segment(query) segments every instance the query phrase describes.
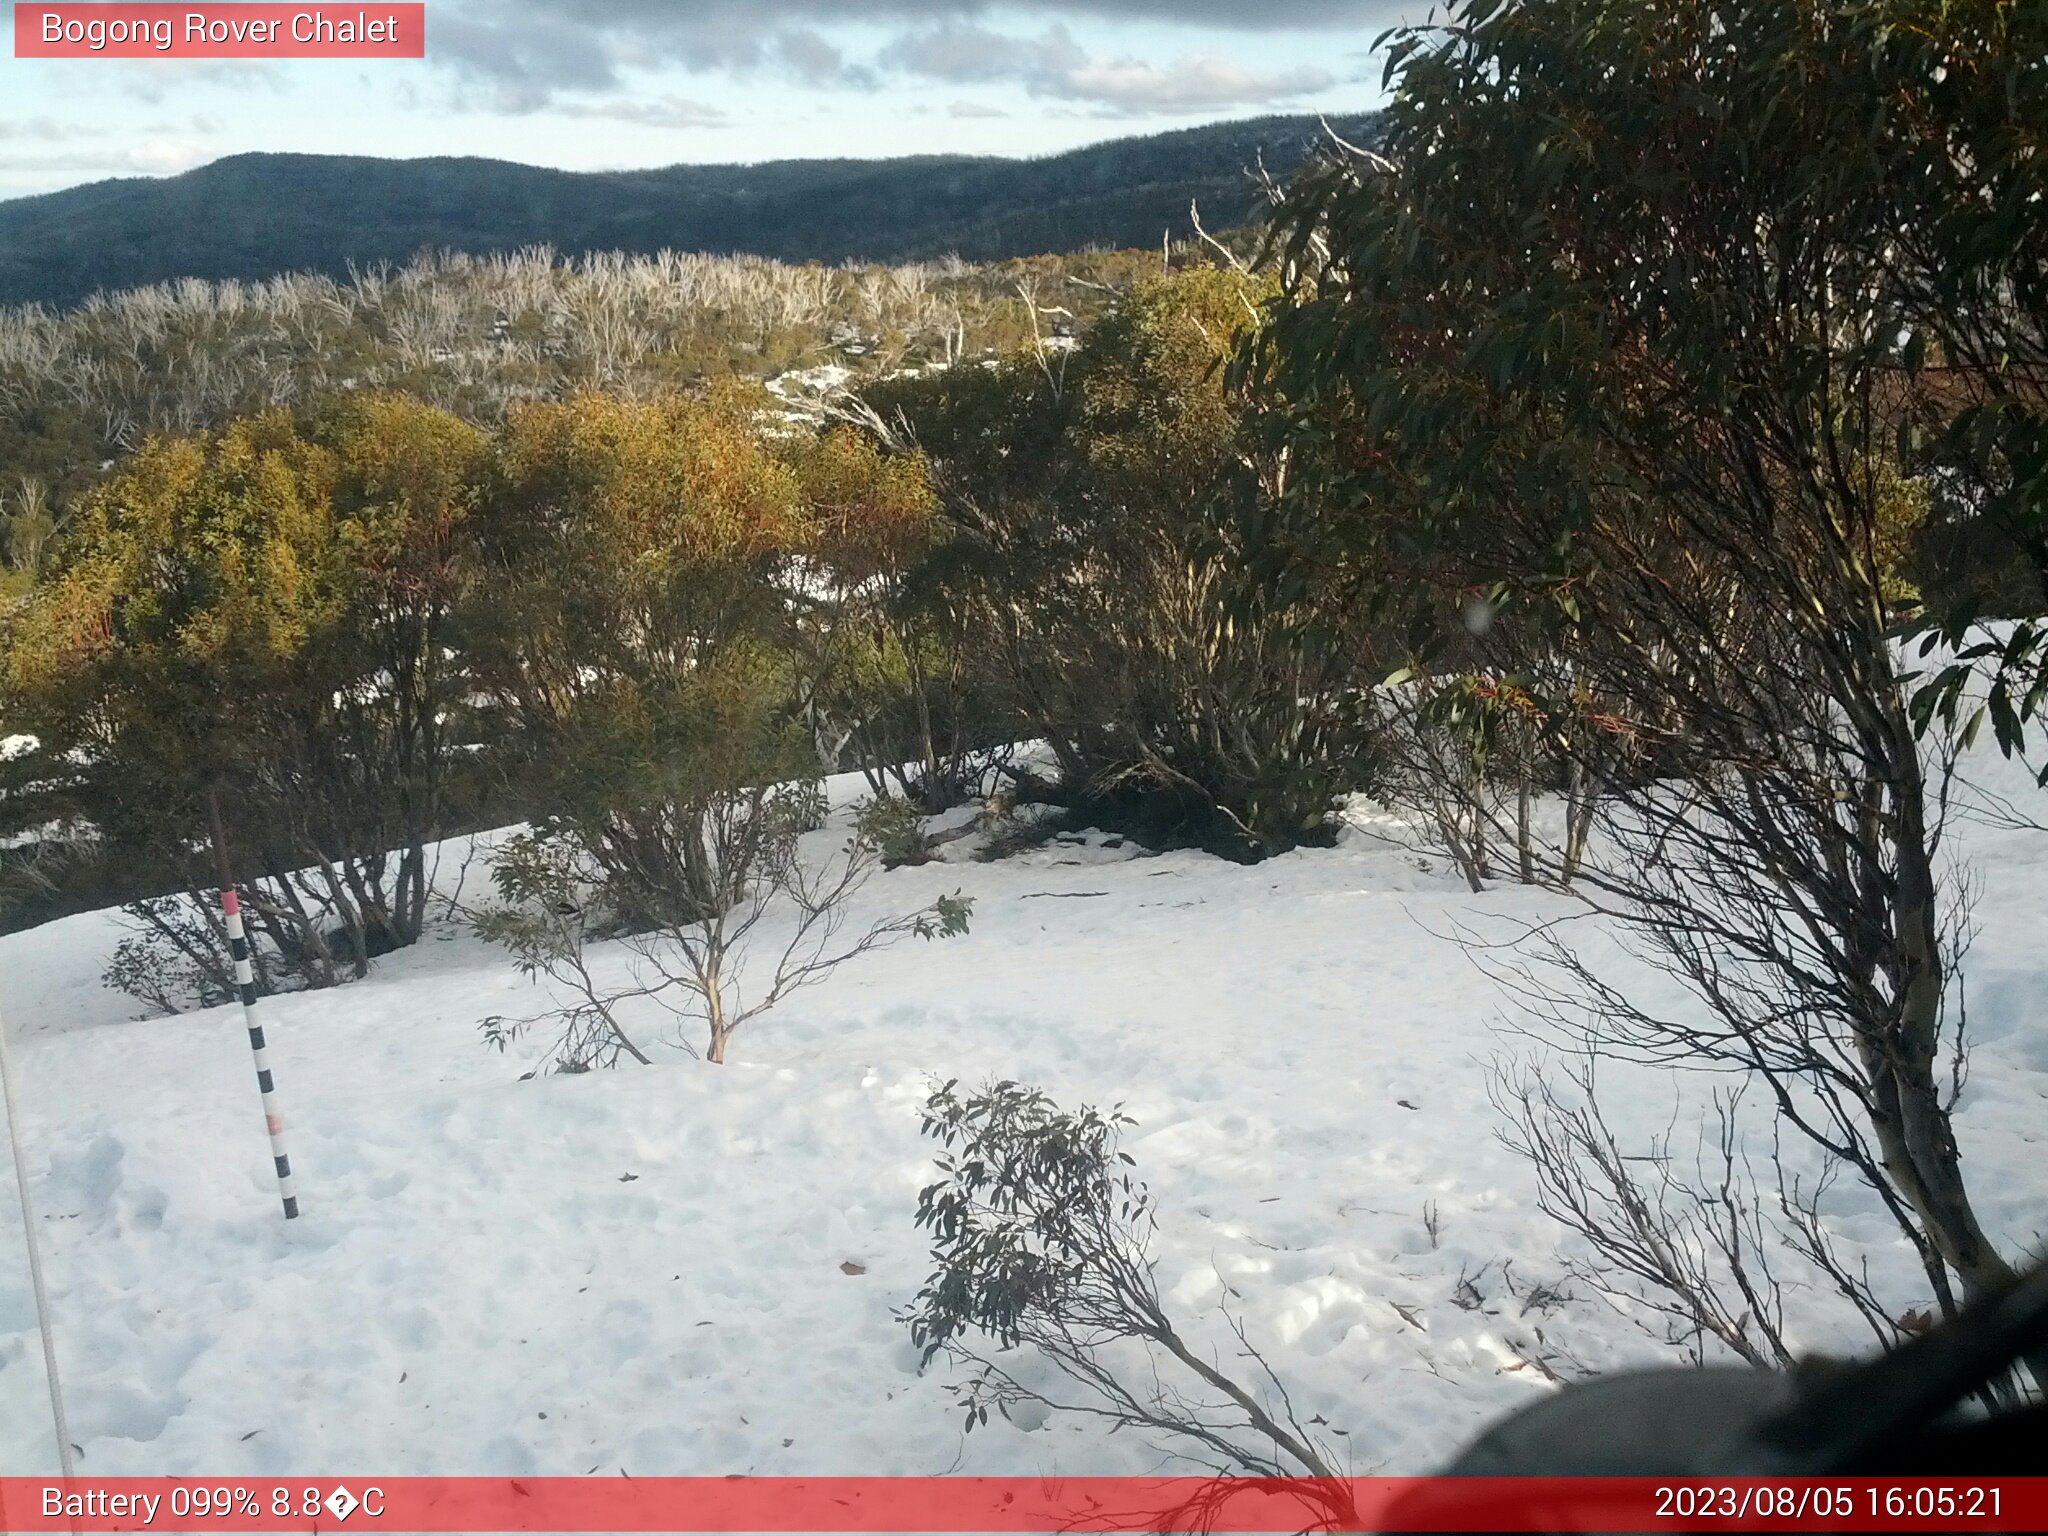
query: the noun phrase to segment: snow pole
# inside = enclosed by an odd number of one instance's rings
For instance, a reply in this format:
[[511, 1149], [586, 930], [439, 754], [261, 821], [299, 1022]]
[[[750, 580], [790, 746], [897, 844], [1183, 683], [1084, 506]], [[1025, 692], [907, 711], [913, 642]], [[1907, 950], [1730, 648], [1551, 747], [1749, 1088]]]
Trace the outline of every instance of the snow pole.
[[222, 906], [233, 961], [235, 982], [243, 1009], [285, 1220], [296, 1219], [299, 1213], [290, 1161], [283, 1140], [283, 1116], [275, 1095], [273, 1075], [268, 1063], [265, 1034], [256, 1010], [258, 1001], [249, 942], [241, 914], [239, 896], [233, 876], [216, 794], [209, 793], [207, 807], [213, 847], [220, 880]]
[[58, 1369], [50, 1307], [41, 1260], [36, 1216], [30, 1189], [21, 1137], [19, 1103], [4, 1018], [0, 1016], [0, 1102], [4, 1102], [24, 1229], [25, 1247], [31, 1284], [31, 1295], [41, 1341], [60, 1467], [68, 1489], [75, 1472], [75, 1462]]

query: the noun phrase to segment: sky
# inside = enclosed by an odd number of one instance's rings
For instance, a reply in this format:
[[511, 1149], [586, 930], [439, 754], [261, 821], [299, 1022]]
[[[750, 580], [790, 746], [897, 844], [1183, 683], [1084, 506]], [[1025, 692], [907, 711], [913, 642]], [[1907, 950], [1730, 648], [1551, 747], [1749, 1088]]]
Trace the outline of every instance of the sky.
[[1035, 155], [1107, 139], [1262, 113], [1360, 110], [1380, 100], [1380, 67], [1370, 45], [1386, 27], [1424, 11], [1396, 0], [616, 0], [428, 0], [426, 59], [365, 61], [31, 60], [0, 56], [0, 198], [32, 194], [112, 177], [173, 174], [227, 155], [260, 150], [388, 156], [477, 155], [576, 169], [939, 152]]

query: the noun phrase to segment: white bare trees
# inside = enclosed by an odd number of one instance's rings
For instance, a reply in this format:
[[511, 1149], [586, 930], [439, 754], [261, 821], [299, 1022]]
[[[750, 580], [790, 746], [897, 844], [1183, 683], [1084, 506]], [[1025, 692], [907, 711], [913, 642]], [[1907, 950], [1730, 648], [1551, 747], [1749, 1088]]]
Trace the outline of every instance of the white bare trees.
[[1009, 270], [954, 263], [838, 267], [669, 251], [645, 257], [605, 252], [570, 258], [544, 246], [500, 254], [424, 253], [405, 266], [353, 269], [342, 279], [300, 273], [254, 282], [186, 280], [93, 297], [64, 314], [35, 306], [0, 310], [0, 414], [60, 404], [86, 419], [98, 457], [129, 451], [150, 434], [184, 434], [266, 407], [315, 401], [339, 391], [399, 386], [480, 420], [496, 421], [512, 403], [592, 386], [640, 392], [731, 369], [770, 370], [827, 350], [835, 323], [888, 341], [870, 365], [951, 362], [1006, 339], [1015, 322]]

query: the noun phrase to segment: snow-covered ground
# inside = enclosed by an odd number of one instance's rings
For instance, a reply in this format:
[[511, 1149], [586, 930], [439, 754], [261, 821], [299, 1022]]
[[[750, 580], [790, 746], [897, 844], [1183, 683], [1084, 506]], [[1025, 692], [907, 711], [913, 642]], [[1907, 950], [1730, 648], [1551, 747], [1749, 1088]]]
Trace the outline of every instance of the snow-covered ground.
[[[971, 935], [858, 960], [749, 1027], [722, 1069], [668, 1047], [655, 1068], [520, 1080], [530, 1061], [483, 1048], [479, 1019], [533, 1011], [542, 1000], [505, 957], [448, 922], [359, 984], [263, 1004], [305, 1216], [280, 1220], [241, 1021], [234, 1008], [145, 1022], [97, 979], [120, 929], [103, 913], [0, 939], [0, 1002], [19, 1042], [29, 1174], [39, 1206], [74, 1436], [87, 1474], [470, 1473], [1116, 1473], [1161, 1467], [1159, 1447], [1079, 1418], [961, 1432], [943, 1366], [926, 1375], [895, 1319], [930, 1267], [911, 1210], [931, 1167], [917, 1112], [935, 1080], [1018, 1077], [1068, 1103], [1121, 1101], [1140, 1123], [1125, 1143], [1157, 1196], [1159, 1284], [1174, 1310], [1236, 1370], [1233, 1317], [1288, 1383], [1298, 1412], [1360, 1473], [1426, 1471], [1499, 1413], [1554, 1389], [1548, 1376], [1674, 1357], [1597, 1300], [1528, 1305], [1532, 1288], [1559, 1278], [1558, 1231], [1536, 1208], [1531, 1173], [1495, 1141], [1485, 1064], [1528, 1047], [1505, 1026], [1502, 997], [1447, 935], [1569, 910], [1562, 898], [1505, 885], [1475, 897], [1449, 869], [1388, 842], [1386, 821], [1362, 809], [1340, 845], [1250, 866], [1069, 840], [990, 865], [952, 861], [877, 875], [860, 899], [870, 913], [909, 909], [957, 888], [975, 899]], [[1976, 1047], [1959, 1117], [1967, 1170], [1987, 1223], [2009, 1251], [2038, 1246], [2048, 1223], [2048, 834], [1978, 827], [1960, 837], [1981, 888], [1967, 990]], [[13, 1200], [0, 1197], [0, 1472], [46, 1471], [54, 1462]], [[1911, 1269], [1875, 1213], [1847, 1200], [1837, 1221], [1848, 1251], [1911, 1299]], [[1645, 1142], [1671, 1124], [1681, 1081], [1639, 1073], [1611, 1105], [1623, 1136]], [[1861, 1348], [1854, 1328], [1795, 1297], [1802, 1345]], [[1980, 753], [1987, 783], [2048, 813], [2014, 767]]]

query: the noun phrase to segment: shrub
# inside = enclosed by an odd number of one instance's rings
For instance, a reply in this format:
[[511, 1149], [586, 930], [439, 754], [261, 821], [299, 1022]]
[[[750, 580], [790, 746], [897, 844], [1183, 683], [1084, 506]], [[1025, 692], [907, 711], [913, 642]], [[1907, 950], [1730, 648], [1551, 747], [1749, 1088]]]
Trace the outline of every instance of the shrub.
[[[701, 829], [716, 889], [693, 892], [688, 901], [656, 900], [642, 883], [623, 893], [578, 837], [557, 832], [516, 836], [493, 859], [493, 881], [505, 905], [479, 915], [478, 932], [512, 951], [524, 972], [569, 987], [576, 1000], [538, 1017], [560, 1030], [548, 1053], [564, 1071], [615, 1065], [621, 1055], [648, 1062], [623, 1015], [629, 1005], [646, 1002], [676, 1023], [703, 1027], [705, 1060], [723, 1064], [731, 1039], [744, 1025], [845, 962], [914, 934], [927, 940], [965, 933], [972, 902], [952, 895], [911, 913], [885, 917], [843, 938], [849, 901], [865, 884], [875, 861], [875, 846], [857, 831], [836, 856], [810, 866], [800, 847], [805, 828], [817, 819], [816, 786], [798, 784], [715, 795], [705, 809]], [[621, 944], [625, 980], [599, 974], [588, 945], [609, 933]], [[502, 1050], [535, 1020], [511, 1022], [495, 1016], [483, 1024], [486, 1041]], [[775, 957], [765, 974], [744, 962], [757, 945]]]
[[954, 534], [933, 574], [930, 602], [953, 625], [965, 624], [1022, 736], [1043, 738], [1059, 761], [1070, 798], [1110, 808], [1134, 796], [1155, 802], [1145, 821], [1179, 829], [1179, 839], [1260, 855], [1321, 838], [1336, 795], [1358, 785], [1368, 767], [1361, 721], [1336, 652], [1314, 643], [1308, 604], [1264, 586], [1245, 557], [1243, 531], [1278, 487], [1283, 468], [1259, 453], [1222, 366], [1270, 286], [1264, 279], [1200, 268], [1144, 282], [1061, 363], [1037, 351], [994, 368], [894, 384], [869, 392], [873, 429], [923, 453]]
[[[848, 958], [911, 932], [937, 936], [964, 928], [965, 904], [950, 901], [881, 922], [842, 943], [846, 904], [874, 866], [874, 845], [858, 833], [837, 858], [814, 866], [801, 857], [800, 836], [825, 818], [797, 685], [808, 615], [788, 599], [791, 566], [828, 543], [851, 569], [857, 548], [886, 542], [885, 520], [917, 511], [876, 463], [805, 478], [759, 429], [759, 396], [727, 387], [703, 397], [629, 401], [593, 394], [513, 413], [505, 456], [512, 517], [497, 527], [499, 577], [480, 602], [473, 632], [480, 677], [511, 741], [536, 818], [533, 834], [502, 851], [495, 877], [511, 905], [486, 918], [484, 931], [519, 954], [523, 966], [573, 987], [566, 1051], [578, 1063], [641, 1054], [618, 1016], [627, 1001], [643, 997], [706, 1026], [708, 1059], [720, 1062], [741, 1024]], [[769, 979], [742, 998], [740, 958], [776, 909], [792, 918]], [[634, 980], [621, 988], [591, 974], [584, 946], [604, 932], [624, 939]], [[824, 494], [824, 481], [844, 491], [857, 478], [876, 495]], [[829, 541], [819, 531], [828, 515], [840, 520]]]
[[[1256, 1476], [1332, 1478], [1332, 1462], [1284, 1403], [1273, 1412], [1250, 1390], [1218, 1369], [1184, 1338], [1160, 1301], [1148, 1248], [1155, 1221], [1152, 1200], [1117, 1138], [1135, 1122], [1119, 1110], [1063, 1110], [1040, 1091], [1004, 1080], [963, 1097], [955, 1080], [933, 1092], [925, 1108], [922, 1131], [940, 1144], [939, 1179], [920, 1191], [916, 1220], [931, 1237], [934, 1270], [903, 1317], [926, 1363], [942, 1355], [972, 1371], [958, 1393], [968, 1430], [1023, 1403], [1083, 1412], [1180, 1440], [1230, 1470]], [[1076, 1403], [1056, 1402], [1012, 1368], [1011, 1360], [1020, 1349], [1055, 1368], [1081, 1395]], [[1342, 1498], [1341, 1490], [1303, 1487], [1304, 1499]], [[1239, 1332], [1246, 1354], [1264, 1364]]]
[[[488, 458], [481, 434], [413, 400], [366, 397], [306, 427], [277, 411], [188, 439], [154, 441], [88, 498], [56, 573], [37, 589], [10, 637], [6, 676], [12, 711], [68, 765], [67, 799], [120, 856], [157, 869], [194, 894], [218, 882], [191, 850], [209, 839], [208, 807], [218, 808], [250, 892], [251, 925], [321, 983], [365, 973], [371, 952], [416, 941], [425, 918], [428, 844], [446, 818], [454, 748], [448, 723], [462, 690], [449, 634]], [[224, 942], [213, 961], [227, 973]]]
[[884, 869], [928, 863], [931, 858], [931, 849], [918, 809], [907, 800], [879, 795], [862, 806], [858, 824], [859, 835], [875, 848]]

